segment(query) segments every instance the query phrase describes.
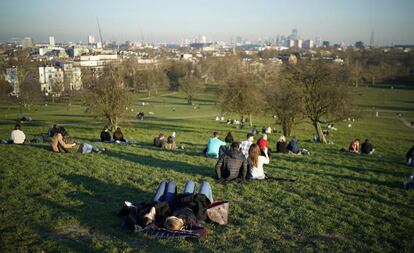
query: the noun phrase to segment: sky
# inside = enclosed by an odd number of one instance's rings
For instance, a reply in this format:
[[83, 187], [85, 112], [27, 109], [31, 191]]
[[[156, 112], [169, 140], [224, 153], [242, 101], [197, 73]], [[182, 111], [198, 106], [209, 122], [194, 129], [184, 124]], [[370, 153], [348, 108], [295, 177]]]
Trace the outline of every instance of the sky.
[[96, 20], [98, 16], [104, 40], [123, 41], [138, 41], [168, 43], [179, 43], [186, 38], [191, 39], [197, 36], [206, 35], [208, 40], [228, 42], [238, 36], [254, 41], [260, 38], [275, 38], [277, 34], [290, 35], [293, 28], [297, 28], [302, 39], [313, 39], [317, 37], [334, 42], [343, 42], [350, 44], [360, 40], [369, 43], [371, 31], [374, 31], [374, 41], [376, 45], [414, 44], [414, 0], [244, 0], [134, 0], [52, 0], [0, 0], [0, 41], [8, 41], [14, 38], [32, 37], [37, 42], [47, 41], [49, 36], [55, 36], [56, 42], [70, 42], [87, 41], [87, 35], [94, 35], [99, 42], [99, 33]]

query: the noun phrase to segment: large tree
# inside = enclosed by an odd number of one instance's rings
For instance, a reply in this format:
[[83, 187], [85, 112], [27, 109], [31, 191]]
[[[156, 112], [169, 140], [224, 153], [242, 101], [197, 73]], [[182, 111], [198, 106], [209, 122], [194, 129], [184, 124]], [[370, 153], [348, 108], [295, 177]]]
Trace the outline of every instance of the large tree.
[[191, 70], [191, 66], [189, 62], [185, 62], [184, 60], [179, 60], [181, 61], [172, 61], [168, 62], [164, 65], [165, 71], [166, 74], [169, 80], [170, 88], [170, 90], [174, 91], [178, 91], [180, 86], [180, 81], [179, 83], [180, 78], [182, 78]]
[[5, 80], [4, 76], [1, 72], [0, 74], [0, 100], [2, 103], [6, 103], [9, 102], [10, 95], [9, 94], [13, 91], [13, 87], [12, 86], [9, 82]]
[[232, 76], [226, 80], [224, 84], [220, 86], [218, 90], [219, 104], [220, 107], [223, 112], [236, 113], [242, 116], [248, 116], [250, 126], [252, 126], [252, 119], [254, 115], [264, 110], [264, 103], [265, 101], [262, 88], [260, 82], [255, 74], [240, 70]]
[[352, 97], [347, 86], [338, 79], [338, 74], [340, 66], [319, 62], [302, 62], [296, 65], [290, 65], [286, 70], [288, 71], [287, 80], [291, 86], [296, 87], [300, 92], [303, 108], [303, 115], [310, 120], [315, 129], [321, 143], [326, 143], [326, 139], [323, 133], [321, 126], [322, 121], [326, 123], [339, 121], [349, 117], [353, 114], [352, 107]]
[[121, 120], [126, 116], [128, 111], [127, 109], [131, 104], [131, 97], [130, 93], [125, 86], [124, 83], [125, 78], [123, 74], [124, 73], [120, 66], [108, 66], [98, 76], [92, 75], [92, 79], [87, 80], [89, 89], [86, 100], [88, 106], [91, 111], [97, 113], [97, 115], [102, 116], [107, 119], [111, 129], [117, 128]]

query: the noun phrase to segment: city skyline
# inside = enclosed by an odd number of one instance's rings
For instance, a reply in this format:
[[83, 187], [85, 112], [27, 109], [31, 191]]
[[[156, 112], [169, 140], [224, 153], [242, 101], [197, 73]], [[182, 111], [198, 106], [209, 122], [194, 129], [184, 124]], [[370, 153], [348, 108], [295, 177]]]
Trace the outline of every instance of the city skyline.
[[411, 27], [414, 23], [414, 18], [410, 12], [414, 7], [414, 1], [406, 0], [388, 1], [384, 0], [376, 1], [371, 0], [329, 1], [325, 0], [288, 2], [290, 1], [269, 1], [263, 0], [254, 2], [248, 1], [193, 1], [185, 0], [177, 2], [159, 0], [150, 2], [138, 1], [68, 1], [56, 2], [43, 0], [35, 1], [16, 0], [0, 3], [0, 41], [7, 41], [13, 38], [31, 37], [37, 42], [47, 42], [50, 36], [55, 36], [56, 43], [86, 41], [89, 35], [94, 35], [99, 42], [99, 35], [96, 19], [98, 17], [105, 41], [140, 41], [162, 43], [179, 43], [184, 39], [191, 39], [197, 36], [206, 35], [209, 40], [229, 42], [239, 36], [251, 40], [270, 38], [275, 39], [276, 35], [290, 35], [293, 28], [297, 28], [302, 39], [314, 39], [320, 37], [325, 40], [350, 44], [360, 40], [370, 45], [371, 33], [375, 32], [375, 45], [414, 44], [414, 33]]

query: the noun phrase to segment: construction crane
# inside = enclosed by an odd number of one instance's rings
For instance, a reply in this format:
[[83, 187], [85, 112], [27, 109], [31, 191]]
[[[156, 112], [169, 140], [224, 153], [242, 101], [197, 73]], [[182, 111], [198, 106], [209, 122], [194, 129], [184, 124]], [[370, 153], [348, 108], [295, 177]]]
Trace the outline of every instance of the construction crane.
[[100, 26], [99, 22], [98, 17], [96, 17], [98, 28], [100, 37], [101, 45], [102, 43], [102, 48], [104, 48], [105, 43], [104, 42]]

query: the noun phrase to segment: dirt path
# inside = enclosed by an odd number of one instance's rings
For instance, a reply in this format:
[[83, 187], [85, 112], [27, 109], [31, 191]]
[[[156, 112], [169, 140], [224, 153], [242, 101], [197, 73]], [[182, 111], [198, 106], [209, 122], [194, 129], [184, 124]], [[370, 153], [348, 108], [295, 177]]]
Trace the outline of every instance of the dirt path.
[[398, 119], [405, 125], [409, 128], [414, 129], [414, 125], [411, 125], [410, 121], [409, 123], [408, 120], [403, 117], [399, 117], [397, 116]]

